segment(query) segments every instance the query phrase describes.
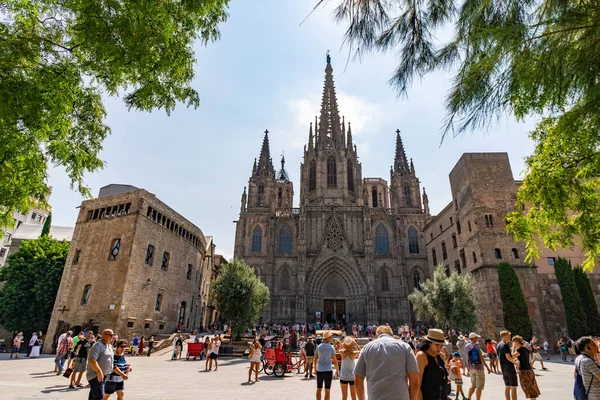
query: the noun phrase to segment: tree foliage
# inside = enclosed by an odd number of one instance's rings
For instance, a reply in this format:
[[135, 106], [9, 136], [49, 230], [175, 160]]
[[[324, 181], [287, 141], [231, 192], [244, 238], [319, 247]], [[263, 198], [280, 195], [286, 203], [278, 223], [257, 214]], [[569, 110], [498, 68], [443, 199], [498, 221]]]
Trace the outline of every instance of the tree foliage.
[[511, 264], [507, 262], [503, 262], [498, 265], [498, 276], [503, 315], [504, 327], [513, 333], [513, 335], [521, 335], [527, 340], [531, 340], [533, 333], [532, 321], [529, 315], [526, 301], [522, 291], [518, 277]]
[[41, 236], [48, 236], [50, 233], [51, 223], [52, 219], [52, 215], [50, 212], [49, 214], [45, 221], [42, 229]]
[[598, 306], [593, 292], [591, 286], [590, 280], [584, 270], [579, 267], [573, 268], [573, 274], [576, 286], [587, 321], [587, 325], [589, 329], [589, 334], [596, 336], [600, 334], [600, 314], [598, 310]]
[[28, 332], [46, 330], [48, 326], [69, 248], [69, 243], [65, 241], [60, 241], [44, 236], [38, 239], [23, 241], [16, 252], [9, 255], [6, 266], [0, 269], [0, 281], [5, 282], [0, 291], [0, 324], [9, 330], [18, 330]]
[[418, 320], [434, 320], [442, 327], [448, 326], [458, 330], [469, 331], [474, 329], [477, 322], [476, 307], [472, 288], [470, 275], [460, 275], [454, 271], [449, 277], [444, 266], [440, 264], [435, 271], [433, 280], [427, 280], [421, 284], [421, 290], [416, 289], [407, 297], [412, 304]]
[[251, 268], [245, 264], [243, 260], [239, 259], [235, 260], [222, 266], [217, 279], [212, 283], [211, 290], [211, 298], [215, 301], [217, 308], [222, 320], [230, 324], [233, 334], [239, 339], [245, 329], [255, 324], [262, 313], [262, 308], [268, 304], [270, 296], [268, 287], [262, 283]]
[[587, 319], [578, 293], [570, 261], [563, 258], [558, 258], [554, 265], [555, 273], [560, 289], [566, 317], [567, 327], [570, 336], [574, 338], [578, 338], [582, 336], [587, 335], [589, 331], [587, 323]]
[[[532, 204], [524, 214], [512, 214], [508, 226], [517, 239], [526, 241], [529, 260], [540, 255], [536, 238], [543, 240], [548, 248], [569, 247], [579, 237], [588, 257], [583, 266], [590, 269], [594, 264], [594, 257], [600, 256], [600, 183], [600, 92], [598, 81], [600, 74], [600, 2], [596, 1], [414, 0], [337, 0], [336, 18], [347, 26], [345, 40], [357, 56], [376, 50], [395, 52], [399, 61], [390, 81], [399, 94], [406, 94], [413, 80], [440, 69], [451, 70], [452, 80], [446, 102], [447, 116], [444, 132], [458, 134], [470, 129], [486, 128], [495, 120], [507, 114], [522, 119], [528, 116], [544, 117], [531, 135], [536, 146], [534, 154], [527, 158], [525, 179], [519, 193], [518, 210], [522, 204]], [[450, 38], [438, 31], [449, 28], [453, 31]]]
[[102, 122], [106, 114], [101, 95], [123, 95], [126, 106], [138, 110], [165, 109], [168, 114], [179, 101], [195, 107], [200, 103], [198, 93], [191, 87], [195, 57], [192, 45], [197, 41], [205, 44], [219, 37], [218, 24], [225, 20], [228, 0], [126, 0], [118, 1], [96, 0], [10, 0], [0, 2], [0, 148], [0, 227], [11, 225], [14, 209], [24, 212], [37, 200], [44, 206], [50, 191], [47, 182], [48, 163], [65, 167], [73, 185], [85, 196], [91, 195], [83, 180], [84, 173], [102, 168], [104, 163], [97, 156], [110, 129]]

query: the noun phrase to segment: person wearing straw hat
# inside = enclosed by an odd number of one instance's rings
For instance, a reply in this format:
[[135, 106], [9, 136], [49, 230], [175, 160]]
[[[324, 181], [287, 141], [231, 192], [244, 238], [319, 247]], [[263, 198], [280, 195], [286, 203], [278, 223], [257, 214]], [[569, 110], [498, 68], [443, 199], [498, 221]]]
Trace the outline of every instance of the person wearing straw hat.
[[323, 334], [323, 343], [319, 344], [315, 351], [314, 363], [316, 367], [317, 375], [317, 384], [316, 399], [321, 400], [323, 386], [325, 386], [325, 393], [324, 400], [330, 400], [330, 390], [333, 377], [332, 364], [335, 366], [336, 372], [336, 376], [339, 377], [340, 373], [335, 350], [331, 344], [333, 333], [328, 331]]
[[352, 400], [356, 400], [356, 391], [354, 386], [355, 378], [353, 371], [356, 363], [356, 359], [360, 353], [360, 347], [353, 338], [346, 336], [344, 339], [339, 351], [341, 358], [340, 379], [340, 383], [342, 395], [342, 400], [346, 400], [348, 396], [348, 388], [350, 388], [350, 395]]
[[359, 356], [354, 370], [356, 391], [358, 400], [365, 400], [365, 378], [368, 382], [367, 391], [368, 399], [387, 400], [419, 400], [419, 372], [417, 362], [410, 346], [403, 341], [393, 339], [393, 332], [390, 327], [383, 325], [377, 328], [376, 333], [377, 338], [363, 347]]
[[444, 360], [441, 355], [442, 350], [446, 342], [443, 331], [439, 329], [429, 329], [428, 333], [424, 338], [416, 357], [419, 371], [420, 393], [422, 400], [446, 400], [449, 394], [448, 381], [448, 374]]

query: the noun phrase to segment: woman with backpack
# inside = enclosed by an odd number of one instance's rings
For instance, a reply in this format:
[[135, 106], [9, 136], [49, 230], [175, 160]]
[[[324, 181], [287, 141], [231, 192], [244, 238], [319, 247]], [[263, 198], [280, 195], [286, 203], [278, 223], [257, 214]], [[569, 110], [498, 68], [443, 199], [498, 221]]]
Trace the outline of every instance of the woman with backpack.
[[574, 400], [600, 400], [600, 381], [597, 376], [600, 376], [600, 369], [594, 360], [599, 352], [598, 346], [592, 338], [586, 336], [578, 339], [575, 345], [575, 350], [578, 355], [575, 361], [575, 377]]
[[513, 348], [512, 355], [513, 359], [518, 359], [518, 372], [520, 384], [522, 389], [525, 394], [527, 399], [534, 400], [540, 396], [540, 391], [536, 381], [535, 374], [530, 363], [530, 351], [525, 346], [525, 342], [522, 337], [517, 335], [512, 338]]

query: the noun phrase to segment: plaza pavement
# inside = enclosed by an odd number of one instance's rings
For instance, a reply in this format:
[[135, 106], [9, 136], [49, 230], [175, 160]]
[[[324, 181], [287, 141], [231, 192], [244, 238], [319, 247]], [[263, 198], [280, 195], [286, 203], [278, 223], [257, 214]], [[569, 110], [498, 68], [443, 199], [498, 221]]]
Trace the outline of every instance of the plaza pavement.
[[[250, 385], [246, 383], [249, 362], [247, 358], [230, 358], [219, 361], [219, 371], [204, 372], [204, 361], [169, 360], [170, 352], [165, 350], [149, 357], [127, 357], [133, 369], [126, 384], [125, 399], [190, 399], [194, 398], [260, 400], [288, 400], [315, 399], [316, 380], [305, 380], [303, 375], [286, 374], [284, 378], [277, 378], [273, 376], [260, 375], [261, 382]], [[45, 355], [38, 359], [28, 359], [10, 360], [8, 354], [0, 354], [0, 400], [23, 399], [87, 399], [88, 389], [68, 389], [68, 380], [53, 373], [53, 357]], [[573, 379], [573, 363], [547, 362], [548, 371], [535, 370], [542, 395], [539, 399], [552, 399], [561, 400], [572, 399]], [[482, 400], [504, 400], [503, 392], [504, 388], [501, 375], [486, 375], [486, 387], [483, 394]], [[331, 400], [341, 399], [339, 380], [335, 379], [332, 387]], [[469, 387], [469, 377], [465, 379], [465, 393]], [[525, 399], [523, 393], [519, 388], [518, 399]], [[560, 359], [555, 355], [554, 360]]]

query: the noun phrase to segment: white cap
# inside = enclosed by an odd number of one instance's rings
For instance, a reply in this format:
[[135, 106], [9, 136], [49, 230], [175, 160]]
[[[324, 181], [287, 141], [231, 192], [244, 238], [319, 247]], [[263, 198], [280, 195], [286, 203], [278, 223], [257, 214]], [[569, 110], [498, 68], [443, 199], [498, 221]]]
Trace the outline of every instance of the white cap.
[[469, 335], [469, 339], [478, 338], [482, 337], [481, 336], [473, 332], [472, 331]]

